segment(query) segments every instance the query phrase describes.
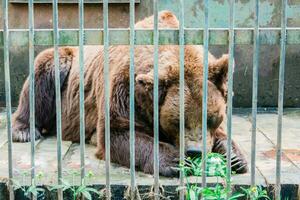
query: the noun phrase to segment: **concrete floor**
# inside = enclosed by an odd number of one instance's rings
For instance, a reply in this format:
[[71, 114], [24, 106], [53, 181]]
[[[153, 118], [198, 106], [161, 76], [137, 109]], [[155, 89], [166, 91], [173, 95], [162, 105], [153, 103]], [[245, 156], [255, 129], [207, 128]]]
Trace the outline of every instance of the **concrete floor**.
[[[276, 166], [275, 153], [277, 126], [277, 116], [275, 112], [260, 112], [257, 117], [257, 121], [256, 164], [256, 180], [257, 184], [266, 186], [275, 184], [275, 174]], [[300, 110], [286, 110], [283, 119], [282, 149], [283, 151], [281, 176], [282, 184], [291, 185], [295, 185], [297, 191], [300, 184]], [[56, 182], [56, 170], [57, 166], [56, 159], [56, 137], [47, 137], [36, 142], [36, 171], [45, 174], [40, 183], [48, 185]], [[251, 146], [251, 113], [244, 109], [242, 110], [237, 110], [233, 116], [233, 138], [238, 144], [245, 154], [250, 166]], [[70, 142], [63, 141], [62, 151], [63, 153], [63, 172], [65, 177], [70, 177], [71, 172], [75, 171], [79, 172], [80, 166], [80, 153], [79, 144], [73, 144]], [[13, 143], [13, 153], [14, 175], [19, 178], [23, 172], [30, 172], [30, 143]], [[105, 184], [105, 162], [97, 160], [94, 156], [95, 147], [87, 144], [85, 158], [87, 171], [91, 171], [95, 174], [94, 178], [89, 180], [89, 184]], [[5, 113], [1, 111], [0, 116], [0, 179], [4, 180], [8, 177], [7, 140], [5, 125]], [[130, 173], [129, 169], [112, 164], [111, 175], [111, 183], [115, 185], [129, 185], [130, 181]], [[242, 185], [250, 185], [250, 173], [242, 175], [233, 175], [233, 184]], [[153, 181], [153, 176], [137, 172], [137, 184], [146, 185], [152, 185]], [[169, 179], [162, 177], [161, 184], [173, 186], [179, 183], [178, 179]], [[214, 182], [217, 180], [213, 177], [209, 177], [207, 182]], [[79, 175], [75, 175], [75, 182], [79, 184]], [[29, 183], [31, 178], [25, 178], [25, 182]]]

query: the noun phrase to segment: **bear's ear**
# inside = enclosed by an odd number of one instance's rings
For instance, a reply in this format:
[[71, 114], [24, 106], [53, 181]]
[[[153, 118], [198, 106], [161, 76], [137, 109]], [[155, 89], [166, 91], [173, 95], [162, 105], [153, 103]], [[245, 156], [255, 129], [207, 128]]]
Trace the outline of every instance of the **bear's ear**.
[[227, 94], [227, 88], [228, 72], [229, 58], [228, 54], [224, 54], [222, 57], [209, 64], [209, 80], [214, 83], [217, 87], [223, 94], [225, 97]]
[[[170, 85], [175, 81], [178, 80], [179, 76], [178, 67], [170, 65], [164, 66], [161, 65], [158, 72], [159, 85], [164, 87], [168, 87]], [[143, 74], [141, 74], [137, 75], [135, 79], [136, 83], [141, 85], [145, 87], [145, 89], [151, 89], [153, 88], [154, 80], [154, 71], [153, 69], [148, 72], [149, 73]]]
[[[177, 18], [172, 12], [167, 10], [162, 10], [164, 11], [159, 12], [158, 20], [158, 24], [159, 28], [179, 28], [179, 22]], [[140, 21], [135, 24], [135, 28], [152, 28], [153, 30], [154, 24], [154, 17], [153, 15], [151, 16], [146, 18]]]
[[[147, 100], [145, 99], [152, 100], [153, 98], [153, 94], [154, 80], [152, 71], [149, 73], [145, 74], [141, 74], [137, 75], [135, 79], [136, 81], [136, 97], [140, 99], [141, 101], [139, 102], [144, 102]], [[158, 85], [159, 105], [161, 105], [164, 101], [164, 99], [167, 92], [168, 85], [166, 84], [168, 81], [160, 78], [163, 78], [159, 76], [159, 87]]]

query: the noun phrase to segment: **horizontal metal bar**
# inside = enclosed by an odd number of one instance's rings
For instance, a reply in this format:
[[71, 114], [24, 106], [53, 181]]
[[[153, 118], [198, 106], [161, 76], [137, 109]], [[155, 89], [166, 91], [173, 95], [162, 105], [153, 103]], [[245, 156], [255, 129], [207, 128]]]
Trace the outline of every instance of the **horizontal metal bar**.
[[[74, 3], [78, 4], [78, 0], [58, 0], [58, 3], [69, 3], [73, 4]], [[129, 0], [109, 0], [108, 3], [128, 3], [131, 1]], [[52, 0], [34, 0], [34, 3], [51, 3], [54, 1]], [[28, 3], [28, 0], [9, 0], [10, 3]], [[103, 0], [85, 0], [84, 3], [103, 3]], [[135, 0], [135, 3], [140, 3], [140, 0]]]
[[[269, 29], [262, 28], [259, 32], [260, 36], [260, 45], [269, 45], [280, 44], [280, 29], [275, 28]], [[79, 29], [64, 29], [59, 31], [59, 46], [67, 45], [76, 46], [79, 44]], [[130, 31], [129, 29], [110, 29], [109, 33], [111, 36], [109, 41], [110, 45], [129, 45]], [[28, 29], [10, 29], [10, 42], [11, 46], [24, 46], [28, 45]], [[228, 45], [228, 29], [210, 29], [209, 38], [209, 45]], [[103, 45], [103, 29], [85, 29], [85, 45]], [[175, 44], [179, 44], [179, 30], [159, 30], [159, 45]], [[253, 44], [254, 38], [254, 29], [235, 29], [235, 44]], [[35, 45], [53, 45], [53, 37], [52, 30], [46, 29], [35, 29]], [[203, 29], [185, 29], [185, 44], [193, 44], [198, 45], [203, 44]], [[135, 36], [136, 38], [135, 45], [153, 45], [153, 30], [135, 30]], [[287, 44], [300, 44], [300, 28], [287, 28]], [[1, 29], [0, 34], [0, 47], [3, 47], [3, 32]]]

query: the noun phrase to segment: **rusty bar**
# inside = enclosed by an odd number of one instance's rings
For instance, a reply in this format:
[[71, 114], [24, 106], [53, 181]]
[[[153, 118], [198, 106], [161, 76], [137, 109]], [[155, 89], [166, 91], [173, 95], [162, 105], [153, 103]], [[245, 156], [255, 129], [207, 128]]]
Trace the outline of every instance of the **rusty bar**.
[[107, 199], [111, 199], [110, 170], [110, 164], [111, 160], [110, 155], [110, 88], [109, 67], [109, 37], [108, 16], [108, 0], [104, 0], [103, 3], [103, 17], [104, 39], [104, 79], [105, 101], [105, 158], [106, 180], [106, 197]]
[[278, 120], [277, 135], [276, 156], [276, 179], [275, 196], [276, 200], [280, 200], [281, 198], [281, 166], [282, 146], [282, 118], [283, 112], [284, 90], [284, 85], [285, 67], [286, 45], [286, 39], [287, 35], [286, 31], [287, 21], [286, 11], [287, 5], [287, 0], [282, 0], [281, 17], [281, 31], [280, 56], [279, 77], [278, 99]]

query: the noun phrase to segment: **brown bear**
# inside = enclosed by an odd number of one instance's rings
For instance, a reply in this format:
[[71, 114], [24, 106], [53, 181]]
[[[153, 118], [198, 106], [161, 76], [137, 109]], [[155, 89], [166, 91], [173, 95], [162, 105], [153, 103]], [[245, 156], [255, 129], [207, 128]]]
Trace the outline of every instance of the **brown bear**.
[[[178, 165], [179, 151], [179, 45], [165, 45], [159, 47], [159, 154], [160, 158], [159, 167], [160, 174], [166, 176], [174, 176], [179, 175], [174, 166]], [[110, 109], [111, 161], [129, 167], [129, 159], [130, 155], [129, 146], [129, 72], [130, 58], [128, 45], [109, 46]], [[135, 131], [136, 137], [135, 141], [136, 169], [148, 173], [153, 173], [153, 59], [154, 49], [152, 45], [136, 45], [135, 50]], [[90, 140], [93, 134], [97, 133], [97, 150], [96, 154], [99, 159], [105, 159], [105, 130], [103, 54], [103, 46], [84, 46], [85, 64], [84, 82], [85, 90], [85, 108], [86, 140]], [[193, 151], [193, 145], [201, 143], [202, 90], [203, 52], [202, 46], [189, 45], [185, 47], [185, 114], [186, 152]], [[228, 55], [223, 55], [219, 60], [209, 53], [208, 108], [208, 150], [224, 154], [227, 152], [226, 145], [226, 135], [221, 126], [222, 122], [225, 118], [227, 87]], [[61, 47], [59, 51], [60, 61], [60, 74], [62, 98], [62, 134], [64, 140], [79, 142], [79, 54], [78, 47]], [[54, 50], [49, 49], [40, 53], [35, 60], [35, 96], [36, 138], [55, 131], [55, 105]], [[13, 114], [13, 141], [26, 142], [30, 140], [29, 125], [29, 99], [28, 95], [29, 85], [27, 80], [23, 86], [17, 111]], [[243, 173], [247, 171], [246, 161], [233, 141], [232, 169], [238, 173]], [[178, 28], [179, 23], [175, 15], [168, 11], [164, 11], [159, 13], [159, 28]], [[135, 28], [153, 28], [153, 15], [137, 23]]]

